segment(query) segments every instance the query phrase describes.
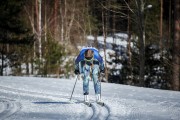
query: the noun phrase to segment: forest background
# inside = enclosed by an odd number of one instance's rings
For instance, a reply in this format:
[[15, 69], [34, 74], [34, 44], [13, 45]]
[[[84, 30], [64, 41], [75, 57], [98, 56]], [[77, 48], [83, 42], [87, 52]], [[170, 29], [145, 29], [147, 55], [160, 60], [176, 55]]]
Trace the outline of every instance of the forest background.
[[[69, 77], [73, 75], [74, 67], [74, 58], [78, 55], [79, 51], [78, 47], [88, 45], [87, 35], [88, 37], [90, 35], [94, 37], [94, 41], [91, 45], [104, 52], [105, 69], [104, 82], [109, 82], [162, 89], [180, 90], [180, 40], [179, 36], [180, 28], [180, 0], [96, 0], [14, 0], [6, 0], [4, 1], [0, 1], [0, 75], [29, 76], [54, 77]], [[111, 44], [114, 54], [109, 55], [114, 59], [111, 61], [106, 60], [107, 41], [107, 37], [115, 38], [117, 33], [125, 34], [128, 36], [126, 40], [128, 46], [123, 49], [119, 49], [120, 46], [114, 43]], [[118, 69], [106, 67], [109, 64], [118, 64], [122, 64], [122, 67]], [[99, 44], [97, 37], [102, 35], [104, 39], [104, 44]]]

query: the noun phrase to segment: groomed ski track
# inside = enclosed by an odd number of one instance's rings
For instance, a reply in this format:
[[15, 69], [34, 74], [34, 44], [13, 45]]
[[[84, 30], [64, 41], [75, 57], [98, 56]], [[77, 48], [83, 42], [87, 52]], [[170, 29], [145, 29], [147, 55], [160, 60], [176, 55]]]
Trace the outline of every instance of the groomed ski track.
[[18, 103], [12, 100], [4, 99], [6, 98], [1, 98], [0, 101], [0, 109], [1, 107], [0, 112], [0, 119], [2, 120], [9, 117], [10, 116], [14, 114], [20, 110], [21, 108], [21, 107], [20, 103]]
[[[80, 119], [82, 118], [86, 120], [94, 120], [98, 119], [107, 120], [110, 114], [110, 110], [108, 106], [106, 105], [102, 107], [96, 103], [97, 102], [91, 101], [92, 105], [93, 106], [89, 107], [83, 104], [83, 100], [79, 100], [82, 99], [76, 96], [73, 97], [73, 101], [69, 101], [69, 96], [63, 95], [56, 95], [43, 93], [33, 92], [22, 90], [5, 87], [4, 87], [0, 85], [0, 91], [4, 91], [5, 93], [9, 93], [13, 96], [17, 96], [22, 95], [20, 96], [26, 99], [34, 99], [34, 97], [38, 97], [35, 99], [41, 99], [43, 98], [52, 99], [52, 102], [44, 102], [46, 101], [40, 102], [32, 102], [35, 104], [54, 104], [61, 105], [65, 104], [74, 105], [78, 105], [77, 108], [83, 106], [84, 110], [87, 111], [84, 116], [79, 118]], [[21, 109], [21, 104], [16, 102], [13, 100], [9, 100], [5, 98], [1, 98], [0, 96], [0, 103], [4, 105], [0, 105], [1, 107], [0, 116], [0, 120], [7, 118], [17, 112]], [[60, 119], [62, 118], [58, 118], [56, 119]], [[63, 98], [62, 100], [60, 99]], [[60, 101], [57, 100], [59, 99]], [[70, 112], [69, 114], [71, 114]], [[65, 118], [64, 116], [63, 118]]]
[[106, 105], [102, 107], [95, 102], [95, 99], [92, 82], [90, 82], [90, 100], [93, 106], [89, 107], [83, 103], [82, 86], [82, 81], [78, 80], [73, 96], [72, 101], [69, 100], [75, 80], [73, 79], [69, 80], [65, 79], [42, 78], [26, 77], [0, 77], [0, 120], [135, 120], [180, 120], [180, 93], [172, 91], [166, 91], [144, 88], [128, 86], [124, 85], [119, 85], [106, 83], [102, 83], [102, 98]]

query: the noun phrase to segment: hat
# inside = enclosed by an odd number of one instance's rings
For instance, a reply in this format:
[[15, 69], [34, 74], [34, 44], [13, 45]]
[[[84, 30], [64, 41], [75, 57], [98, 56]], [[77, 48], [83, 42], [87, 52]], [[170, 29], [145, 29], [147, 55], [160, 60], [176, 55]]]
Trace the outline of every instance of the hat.
[[92, 60], [92, 59], [94, 55], [92, 50], [88, 49], [89, 50], [86, 50], [84, 55], [86, 60]]

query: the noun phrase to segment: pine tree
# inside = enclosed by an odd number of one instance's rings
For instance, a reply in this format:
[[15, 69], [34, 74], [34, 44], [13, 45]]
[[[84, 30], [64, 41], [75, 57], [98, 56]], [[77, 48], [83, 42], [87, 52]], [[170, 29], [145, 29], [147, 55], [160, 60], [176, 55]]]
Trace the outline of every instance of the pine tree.
[[23, 7], [25, 1], [23, 0], [16, 0], [10, 1], [12, 0], [8, 0], [4, 1], [0, 1], [0, 46], [1, 62], [1, 66], [0, 75], [3, 75], [3, 69], [5, 66], [6, 60], [12, 58], [13, 53], [16, 51], [11, 49], [14, 48], [9, 46], [24, 44], [30, 44], [32, 41], [32, 36], [28, 34], [28, 30], [24, 25], [23, 18], [21, 15], [22, 12], [21, 11]]

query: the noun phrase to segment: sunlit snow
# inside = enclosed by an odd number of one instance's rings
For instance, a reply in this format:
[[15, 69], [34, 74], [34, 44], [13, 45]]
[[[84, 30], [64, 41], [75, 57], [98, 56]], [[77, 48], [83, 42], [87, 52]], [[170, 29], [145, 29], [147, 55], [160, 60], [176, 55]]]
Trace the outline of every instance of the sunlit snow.
[[24, 77], [4, 77], [0, 77], [0, 120], [90, 120], [88, 119], [95, 120], [180, 120], [180, 92], [153, 89], [116, 84], [106, 83], [102, 83], [102, 98], [105, 103], [104, 108], [96, 104], [92, 81], [90, 81], [90, 100], [92, 103], [92, 107], [88, 107], [83, 104], [82, 84], [82, 80], [78, 80], [75, 89], [73, 96], [72, 101], [69, 101], [70, 96], [75, 82], [75, 78], [68, 79], [46, 78]]

